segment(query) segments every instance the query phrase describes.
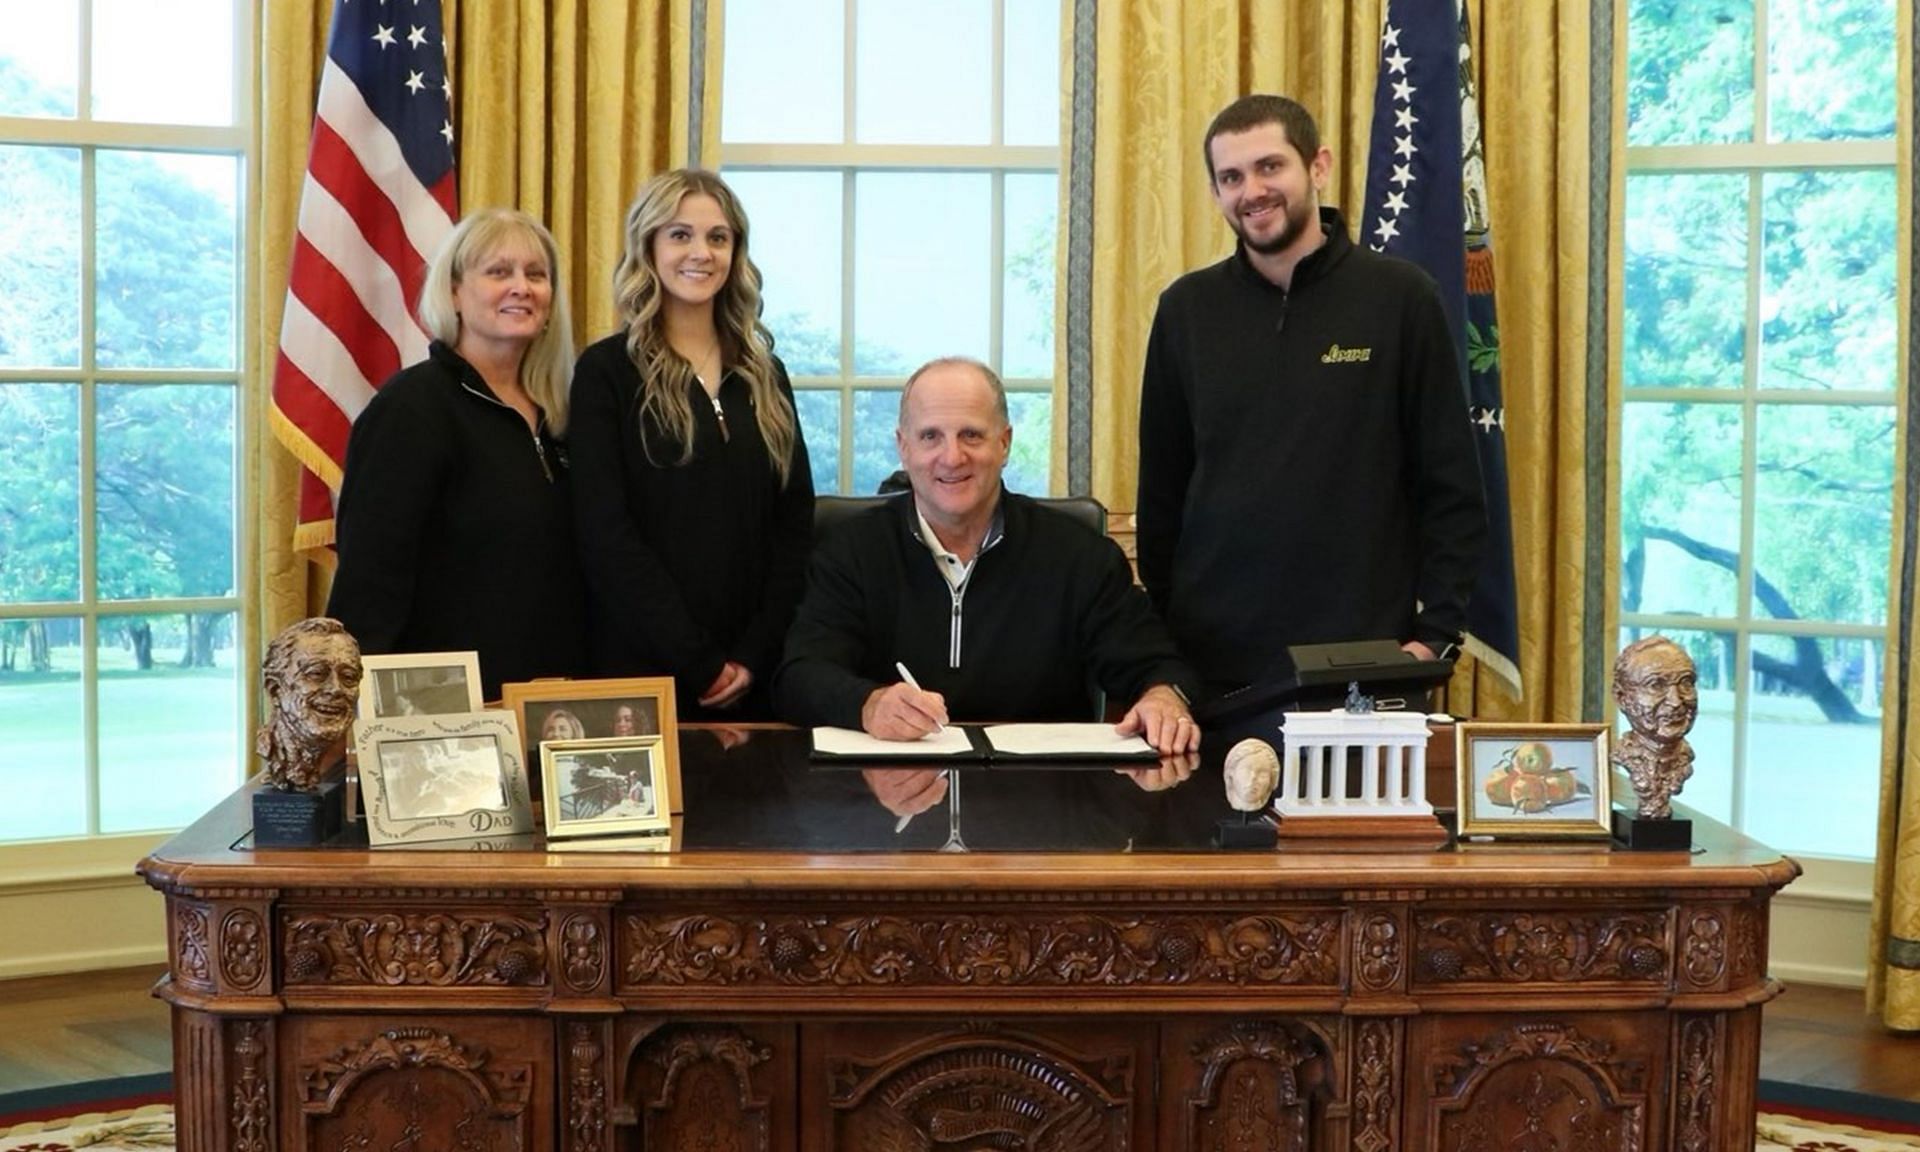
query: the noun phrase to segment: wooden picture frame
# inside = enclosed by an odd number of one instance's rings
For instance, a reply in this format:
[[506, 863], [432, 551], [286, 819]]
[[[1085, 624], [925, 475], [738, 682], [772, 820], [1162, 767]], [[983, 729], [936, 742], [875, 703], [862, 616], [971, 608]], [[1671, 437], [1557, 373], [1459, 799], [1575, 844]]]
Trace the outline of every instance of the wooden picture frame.
[[544, 780], [542, 744], [549, 741], [659, 736], [666, 770], [672, 778], [672, 813], [682, 812], [675, 686], [671, 676], [611, 679], [559, 679], [509, 683], [502, 686], [502, 706], [513, 711], [522, 732], [527, 763], [539, 766]]
[[647, 836], [670, 832], [679, 785], [677, 774], [668, 768], [663, 737], [652, 735], [549, 741], [541, 742], [545, 829], [550, 842], [570, 837], [614, 837]]
[[1456, 754], [1458, 777], [1458, 836], [1463, 839], [1607, 838], [1610, 834], [1611, 772], [1608, 755], [1609, 729], [1605, 724], [1539, 724], [1462, 722], [1456, 726]]
[[361, 723], [418, 715], [466, 715], [480, 712], [483, 708], [482, 687], [477, 651], [367, 655], [362, 658], [363, 675], [359, 691], [358, 718]]
[[515, 717], [502, 710], [455, 715], [398, 717], [362, 723], [356, 732], [361, 788], [370, 845], [402, 845], [479, 837], [497, 837], [533, 831], [530, 791]]

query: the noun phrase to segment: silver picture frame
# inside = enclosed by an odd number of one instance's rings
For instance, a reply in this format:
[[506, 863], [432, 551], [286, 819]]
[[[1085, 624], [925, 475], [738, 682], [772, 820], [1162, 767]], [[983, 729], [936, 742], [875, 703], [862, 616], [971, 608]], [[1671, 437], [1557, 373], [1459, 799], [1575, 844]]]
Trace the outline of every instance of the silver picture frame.
[[534, 831], [528, 779], [515, 717], [507, 711], [488, 711], [463, 714], [396, 717], [361, 723], [356, 734], [362, 796], [369, 841], [373, 846], [399, 846], [478, 837], [498, 837]]

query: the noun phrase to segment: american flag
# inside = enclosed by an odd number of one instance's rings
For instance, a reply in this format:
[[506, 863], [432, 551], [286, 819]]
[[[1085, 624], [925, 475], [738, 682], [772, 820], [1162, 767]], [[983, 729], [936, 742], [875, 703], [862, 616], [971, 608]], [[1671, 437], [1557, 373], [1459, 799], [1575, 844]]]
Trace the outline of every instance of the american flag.
[[1380, 67], [1374, 104], [1362, 240], [1376, 250], [1417, 262], [1435, 279], [1454, 332], [1460, 372], [1473, 421], [1487, 501], [1489, 541], [1469, 606], [1466, 648], [1519, 698], [1522, 692], [1502, 388], [1485, 175], [1485, 157], [1472, 73], [1466, 10], [1459, 0], [1389, 0], [1383, 15]]
[[457, 215], [450, 82], [439, 3], [388, 4], [385, 0], [337, 0], [318, 100], [273, 382], [271, 422], [278, 440], [304, 465], [294, 547], [321, 548], [333, 542], [333, 494], [340, 484], [350, 425], [381, 384], [403, 366], [424, 358], [428, 340], [413, 313], [428, 262]]

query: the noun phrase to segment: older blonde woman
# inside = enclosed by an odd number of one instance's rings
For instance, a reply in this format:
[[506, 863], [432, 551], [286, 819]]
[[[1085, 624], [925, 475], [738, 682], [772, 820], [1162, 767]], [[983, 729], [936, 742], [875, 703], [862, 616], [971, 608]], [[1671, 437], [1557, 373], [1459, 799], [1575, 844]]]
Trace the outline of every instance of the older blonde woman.
[[811, 531], [813, 488], [789, 382], [760, 317], [760, 274], [748, 255], [748, 219], [730, 188], [712, 172], [683, 169], [661, 173], [642, 187], [627, 214], [624, 255], [614, 278], [623, 329], [587, 348], [576, 369], [573, 391], [578, 536], [590, 589], [589, 625], [595, 665], [606, 675], [673, 675], [685, 715], [769, 716], [766, 690], [802, 588]]
[[497, 698], [501, 682], [580, 674], [585, 668], [583, 588], [574, 541], [568, 470], [560, 437], [566, 434], [572, 347], [554, 240], [543, 226], [522, 212], [496, 208], [476, 211], [455, 227], [431, 263], [419, 303], [419, 319], [433, 338], [427, 358], [391, 378], [357, 419], [351, 434], [336, 519], [339, 565], [327, 612], [344, 623], [366, 653], [477, 650], [486, 698]]

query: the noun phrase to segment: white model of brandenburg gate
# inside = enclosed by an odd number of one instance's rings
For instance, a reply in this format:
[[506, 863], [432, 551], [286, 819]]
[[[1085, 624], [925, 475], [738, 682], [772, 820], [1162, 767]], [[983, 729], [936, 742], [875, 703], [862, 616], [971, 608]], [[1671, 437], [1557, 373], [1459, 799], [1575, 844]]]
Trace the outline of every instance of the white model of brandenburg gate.
[[1354, 847], [1378, 848], [1381, 840], [1403, 839], [1425, 845], [1443, 842], [1446, 835], [1425, 795], [1428, 717], [1420, 712], [1332, 710], [1285, 713], [1280, 785], [1274, 800], [1281, 839], [1364, 840]]

